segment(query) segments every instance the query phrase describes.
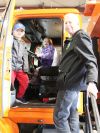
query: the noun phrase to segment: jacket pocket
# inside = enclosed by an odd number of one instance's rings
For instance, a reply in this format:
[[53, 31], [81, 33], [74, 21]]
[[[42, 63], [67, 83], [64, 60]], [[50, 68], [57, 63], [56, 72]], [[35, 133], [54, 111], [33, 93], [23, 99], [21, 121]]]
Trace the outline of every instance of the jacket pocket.
[[64, 89], [65, 83], [67, 79], [67, 74], [63, 72], [60, 72], [57, 79], [57, 88], [60, 89]]

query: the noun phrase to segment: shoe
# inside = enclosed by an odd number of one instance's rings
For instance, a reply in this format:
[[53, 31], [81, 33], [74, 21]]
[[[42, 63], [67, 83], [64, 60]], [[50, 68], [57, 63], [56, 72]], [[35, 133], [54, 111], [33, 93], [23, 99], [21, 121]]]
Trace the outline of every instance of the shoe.
[[27, 104], [30, 103], [23, 98], [17, 98], [16, 101], [18, 103]]

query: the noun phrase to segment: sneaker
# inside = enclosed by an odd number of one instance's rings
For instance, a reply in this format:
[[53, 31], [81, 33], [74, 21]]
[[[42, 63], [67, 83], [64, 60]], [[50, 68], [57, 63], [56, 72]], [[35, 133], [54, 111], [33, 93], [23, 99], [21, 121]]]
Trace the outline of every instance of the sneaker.
[[27, 104], [30, 103], [23, 98], [17, 98], [16, 101], [18, 103]]

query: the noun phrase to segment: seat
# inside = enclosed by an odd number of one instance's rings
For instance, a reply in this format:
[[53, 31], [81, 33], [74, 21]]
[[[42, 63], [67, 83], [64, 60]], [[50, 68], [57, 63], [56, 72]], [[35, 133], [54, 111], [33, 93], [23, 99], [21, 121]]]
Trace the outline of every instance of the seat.
[[54, 50], [54, 54], [53, 59], [52, 66], [57, 66], [58, 64], [58, 54], [56, 48]]
[[48, 98], [52, 97], [56, 97], [57, 93], [56, 82], [58, 74], [58, 66], [54, 66], [56, 67], [52, 66], [50, 67], [42, 67], [39, 71], [39, 73], [41, 81], [39, 93], [40, 98], [41, 98], [50, 97]]

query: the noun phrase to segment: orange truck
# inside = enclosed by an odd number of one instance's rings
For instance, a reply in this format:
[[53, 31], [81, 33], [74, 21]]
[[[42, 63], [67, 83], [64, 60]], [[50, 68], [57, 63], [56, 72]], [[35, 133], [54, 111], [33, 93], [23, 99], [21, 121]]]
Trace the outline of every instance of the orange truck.
[[[54, 45], [56, 48], [59, 55], [61, 54], [63, 45], [64, 39], [67, 35], [68, 38], [68, 34], [64, 32], [64, 21], [63, 19], [65, 14], [70, 13], [74, 13], [78, 15], [80, 20], [80, 26], [81, 24], [81, 19], [80, 14], [78, 10], [73, 8], [57, 8], [51, 9], [53, 8], [43, 9], [31, 9], [27, 10], [23, 9], [15, 9], [15, 0], [11, 0], [8, 4], [8, 5], [5, 11], [5, 16], [4, 14], [3, 20], [0, 37], [0, 133], [19, 133], [20, 131], [18, 124], [25, 123], [29, 124], [42, 125], [48, 124], [53, 125], [53, 112], [55, 104], [55, 102], [43, 102], [39, 96], [37, 90], [35, 93], [34, 85], [29, 85], [31, 86], [29, 90], [29, 95], [27, 94], [25, 95], [30, 99], [29, 104], [25, 105], [19, 104], [15, 104], [15, 99], [16, 95], [14, 91], [11, 90], [11, 58], [12, 52], [11, 54], [12, 42], [12, 30], [13, 26], [16, 22], [20, 22], [24, 24], [26, 27], [26, 32], [25, 41], [29, 42], [29, 45], [31, 42], [31, 51], [33, 52], [36, 46], [40, 43], [43, 36], [50, 36], [54, 41]], [[80, 113], [83, 113], [83, 96], [84, 95], [80, 94], [79, 102], [80, 106], [78, 108]], [[32, 59], [31, 63], [30, 64], [31, 68], [35, 66], [34, 65], [35, 60], [31, 55], [30, 60]], [[34, 95], [30, 96], [32, 93]], [[29, 73], [30, 78], [31, 74]]]

